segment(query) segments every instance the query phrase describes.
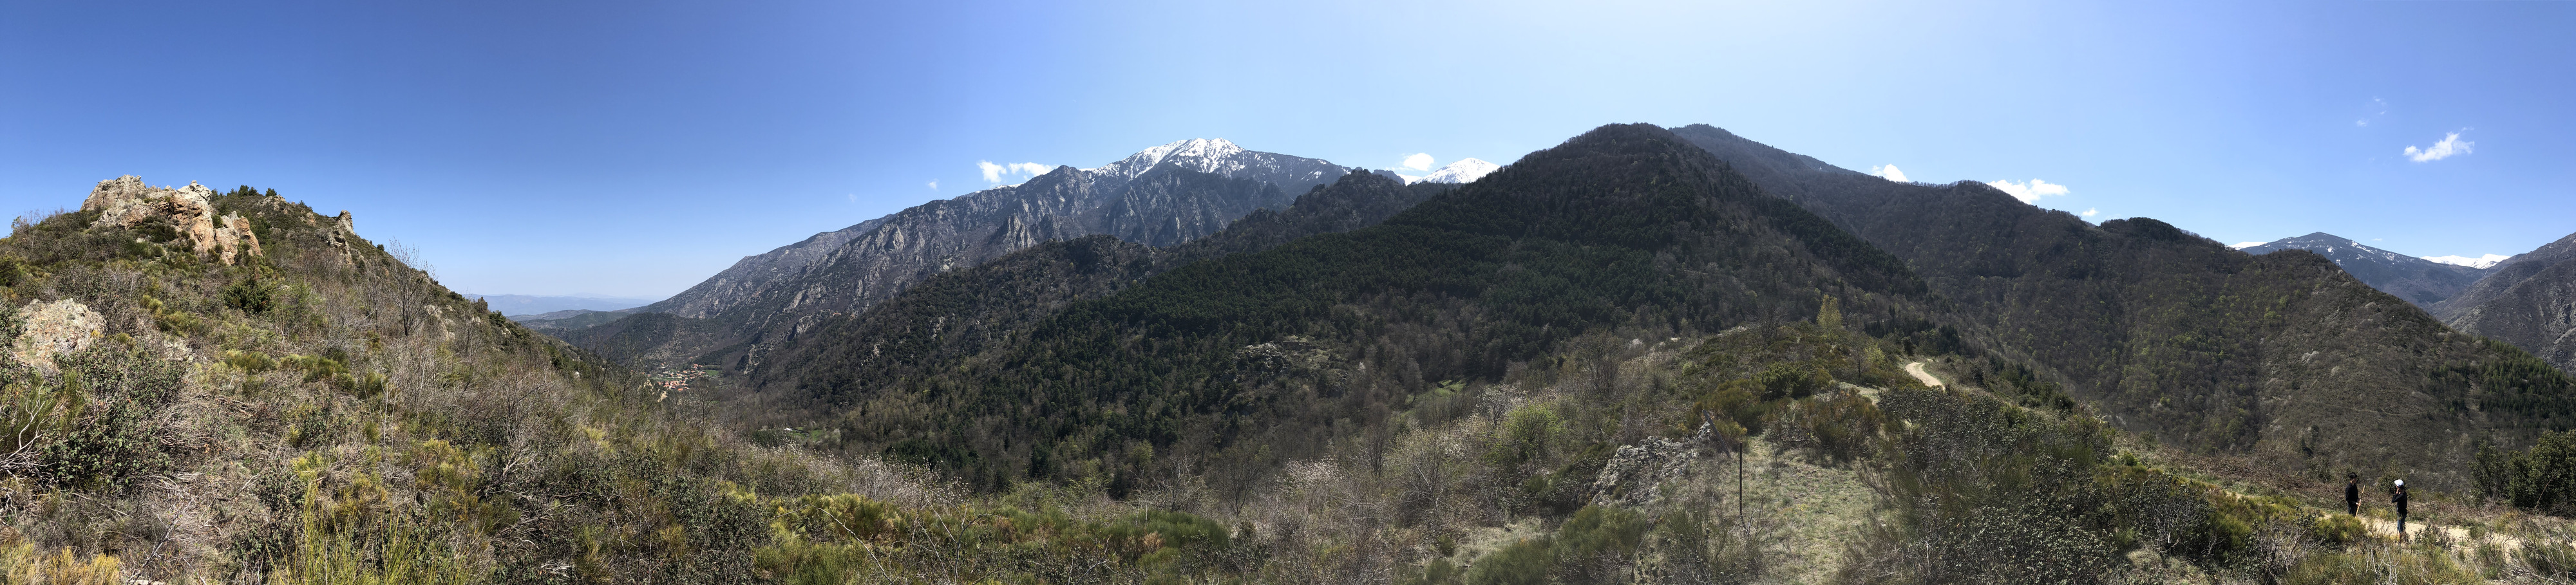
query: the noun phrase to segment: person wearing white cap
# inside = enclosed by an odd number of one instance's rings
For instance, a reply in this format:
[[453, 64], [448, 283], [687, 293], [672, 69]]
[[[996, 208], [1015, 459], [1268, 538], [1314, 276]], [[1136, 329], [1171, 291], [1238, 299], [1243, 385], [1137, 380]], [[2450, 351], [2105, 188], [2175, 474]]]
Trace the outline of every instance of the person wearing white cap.
[[2408, 511], [2408, 496], [2403, 479], [2394, 480], [2394, 492], [2392, 496], [2392, 502], [2398, 517], [2398, 531], [2401, 541], [2407, 540], [2406, 526]]

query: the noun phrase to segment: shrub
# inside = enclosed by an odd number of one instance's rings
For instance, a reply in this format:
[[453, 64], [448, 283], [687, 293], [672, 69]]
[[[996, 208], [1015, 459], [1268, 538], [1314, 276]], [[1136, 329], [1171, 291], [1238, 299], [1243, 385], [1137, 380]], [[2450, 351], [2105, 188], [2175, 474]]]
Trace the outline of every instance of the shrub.
[[220, 297], [226, 305], [246, 313], [257, 314], [264, 313], [272, 309], [275, 303], [274, 292], [254, 277], [236, 282], [225, 287], [220, 293]]
[[43, 384], [40, 379], [36, 385], [9, 384], [0, 396], [0, 454], [13, 453], [47, 434], [59, 435], [67, 430], [72, 421], [80, 416], [85, 405], [77, 372], [64, 376], [58, 385]]
[[2317, 518], [2310, 526], [2308, 532], [2309, 537], [2329, 545], [2340, 546], [2361, 542], [2367, 538], [2368, 533], [2365, 524], [2352, 516], [2340, 514], [2332, 514]]
[[1537, 539], [1524, 539], [1479, 558], [1470, 571], [1467, 581], [1470, 585], [1542, 585], [1548, 582], [1548, 573], [1552, 563], [1549, 557], [1550, 540], [1544, 537]]

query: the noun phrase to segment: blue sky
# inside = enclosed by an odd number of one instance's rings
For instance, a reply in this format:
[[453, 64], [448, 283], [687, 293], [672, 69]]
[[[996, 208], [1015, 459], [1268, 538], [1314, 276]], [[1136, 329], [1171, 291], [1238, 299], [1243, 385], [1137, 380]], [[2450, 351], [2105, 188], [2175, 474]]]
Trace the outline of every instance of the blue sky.
[[[1506, 162], [1605, 122], [1706, 123], [1858, 171], [1892, 163], [1913, 181], [2042, 181], [2065, 189], [2037, 204], [2107, 218], [2149, 216], [2231, 243], [2326, 231], [2411, 255], [2519, 253], [2576, 231], [2576, 111], [2576, 2], [2067, 2], [1859, 3], [1135, 2], [1131, 3], [497, 2], [120, 3], [11, 1], [0, 5], [0, 210], [75, 208], [93, 182], [132, 173], [154, 184], [256, 185], [329, 212], [352, 210], [365, 237], [414, 246], [451, 287], [484, 293], [670, 295], [742, 257], [930, 200], [988, 187], [977, 162], [1098, 165], [1151, 145], [1192, 137], [1223, 137], [1249, 148], [1389, 169], [1415, 153]], [[2456, 132], [2450, 157], [2412, 160]]]

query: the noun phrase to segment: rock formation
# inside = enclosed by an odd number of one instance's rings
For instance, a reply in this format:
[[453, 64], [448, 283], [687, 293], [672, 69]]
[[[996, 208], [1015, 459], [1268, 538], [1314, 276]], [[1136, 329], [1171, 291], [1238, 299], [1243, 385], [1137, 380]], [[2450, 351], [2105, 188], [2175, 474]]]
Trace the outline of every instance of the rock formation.
[[53, 375], [58, 371], [55, 360], [57, 355], [76, 352], [88, 347], [103, 331], [105, 320], [102, 315], [75, 300], [62, 299], [50, 302], [33, 301], [20, 311], [23, 320], [23, 328], [10, 349], [16, 360], [46, 375]]
[[91, 229], [132, 227], [156, 221], [166, 222], [179, 236], [189, 240], [199, 255], [212, 255], [229, 266], [240, 255], [263, 255], [262, 250], [249, 222], [237, 213], [216, 217], [211, 201], [216, 192], [194, 182], [180, 188], [152, 188], [133, 175], [99, 182], [82, 206], [82, 212], [96, 211], [100, 216]]

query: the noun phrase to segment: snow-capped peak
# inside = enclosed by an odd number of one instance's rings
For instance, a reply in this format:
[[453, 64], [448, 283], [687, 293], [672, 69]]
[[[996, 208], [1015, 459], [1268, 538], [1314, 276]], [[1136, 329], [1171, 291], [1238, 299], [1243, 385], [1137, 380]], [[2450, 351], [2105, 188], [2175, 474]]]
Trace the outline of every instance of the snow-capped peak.
[[2481, 269], [2490, 268], [2511, 257], [2495, 254], [2486, 254], [2480, 257], [2472, 258], [2455, 255], [2428, 257], [2422, 259], [2438, 263], [2455, 265]]
[[1475, 158], [1464, 158], [1441, 168], [1420, 179], [1420, 181], [1448, 183], [1468, 183], [1473, 182], [1499, 169], [1501, 166]]
[[2231, 248], [2240, 250], [2266, 244], [2270, 242], [2250, 241], [2248, 242], [2241, 242], [2231, 245]]
[[1127, 178], [1136, 177], [1168, 160], [1183, 168], [1196, 171], [1214, 173], [1243, 165], [1238, 159], [1246, 150], [1225, 139], [1198, 138], [1178, 141], [1145, 149], [1124, 159], [1084, 171]]

